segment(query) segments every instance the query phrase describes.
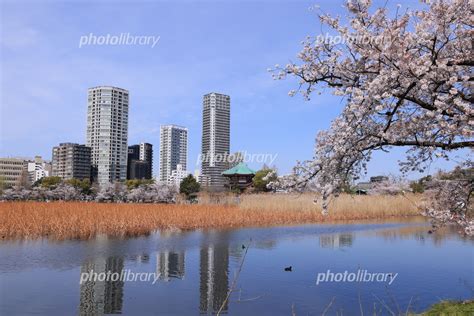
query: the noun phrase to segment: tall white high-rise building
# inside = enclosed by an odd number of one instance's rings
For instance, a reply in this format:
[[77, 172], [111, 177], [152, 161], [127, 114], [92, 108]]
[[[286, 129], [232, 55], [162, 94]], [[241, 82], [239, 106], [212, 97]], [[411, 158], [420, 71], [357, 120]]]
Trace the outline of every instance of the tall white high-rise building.
[[182, 170], [187, 170], [187, 141], [188, 129], [184, 127], [173, 125], [163, 125], [160, 129], [160, 160], [159, 181], [165, 182], [169, 182], [173, 171], [177, 170], [178, 165], [181, 165]]
[[224, 188], [224, 184], [228, 181], [220, 174], [229, 168], [227, 159], [230, 151], [230, 96], [217, 93], [210, 93], [203, 96], [203, 114], [202, 137], [201, 164], [201, 175], [200, 179], [203, 186], [211, 189], [220, 190]]
[[129, 92], [124, 89], [108, 86], [100, 86], [88, 89], [87, 139], [86, 143], [91, 149], [92, 176], [101, 185], [118, 181], [126, 180], [127, 173], [128, 135], [128, 124]]

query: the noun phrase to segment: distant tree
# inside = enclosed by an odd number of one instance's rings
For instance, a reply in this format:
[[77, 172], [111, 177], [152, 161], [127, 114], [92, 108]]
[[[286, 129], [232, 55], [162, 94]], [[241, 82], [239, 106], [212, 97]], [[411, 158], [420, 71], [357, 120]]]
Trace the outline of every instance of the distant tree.
[[409, 191], [409, 185], [407, 181], [401, 177], [392, 176], [385, 180], [374, 183], [373, 187], [369, 190], [369, 194], [384, 195], [394, 195], [403, 194]]
[[129, 190], [136, 188], [140, 187], [138, 186], [153, 184], [155, 180], [151, 179], [131, 179], [125, 181], [125, 184]]
[[410, 187], [412, 192], [415, 193], [423, 193], [425, 189], [423, 182], [420, 181], [422, 180], [417, 180], [419, 181], [414, 181], [410, 183]]
[[177, 194], [177, 190], [175, 186], [170, 184], [162, 183], [153, 183], [151, 184], [145, 184], [132, 189], [127, 193], [126, 198], [127, 202], [138, 203], [173, 203]]
[[51, 189], [57, 187], [62, 181], [63, 180], [59, 177], [55, 176], [50, 176], [52, 177], [44, 177], [37, 181], [38, 183], [41, 187]]
[[179, 190], [180, 192], [181, 193], [186, 195], [187, 199], [191, 199], [195, 197], [196, 193], [200, 192], [200, 185], [194, 177], [193, 175], [189, 174], [188, 176], [181, 181]]
[[88, 195], [92, 193], [92, 188], [91, 183], [89, 179], [84, 179], [80, 180], [80, 179], [73, 178], [73, 179], [66, 180], [65, 183], [72, 186], [77, 189], [80, 190], [82, 194], [84, 194]]
[[440, 180], [474, 180], [474, 168], [461, 168], [460, 166], [456, 166], [453, 171], [447, 172], [439, 172], [437, 176]]
[[351, 194], [356, 194], [357, 192], [357, 188], [349, 182], [347, 182], [342, 184], [341, 185], [341, 191], [342, 193]]
[[96, 201], [99, 202], [122, 202], [126, 201], [127, 189], [126, 185], [120, 182], [117, 182], [113, 183], [109, 183], [104, 185], [100, 187], [100, 191], [97, 193], [96, 197]]
[[98, 202], [125, 202], [148, 203], [174, 203], [177, 192], [177, 188], [173, 185], [158, 183], [142, 184], [134, 188], [129, 190], [124, 183], [119, 182], [107, 184], [100, 187], [95, 184], [91, 185], [88, 180], [83, 180], [73, 179], [57, 183], [57, 179], [46, 179], [45, 183], [29, 189], [19, 185], [5, 190], [0, 194], [0, 200], [14, 201], [16, 200], [23, 201], [27, 200], [44, 201], [52, 201], [56, 200], [67, 201], [87, 201], [94, 200]]
[[276, 180], [277, 176], [274, 170], [264, 166], [261, 170], [257, 171], [253, 179], [252, 178], [253, 186], [256, 192], [267, 192], [271, 190], [268, 186], [269, 183]]

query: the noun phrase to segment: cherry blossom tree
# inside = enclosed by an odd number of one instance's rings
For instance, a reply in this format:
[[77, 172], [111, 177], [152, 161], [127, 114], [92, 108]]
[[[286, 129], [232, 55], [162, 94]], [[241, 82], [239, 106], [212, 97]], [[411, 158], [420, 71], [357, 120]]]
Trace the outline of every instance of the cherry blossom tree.
[[[289, 76], [296, 77], [300, 83], [298, 89], [290, 91], [290, 96], [301, 92], [307, 100], [315, 93], [328, 89], [345, 100], [345, 106], [341, 113], [332, 123], [329, 129], [318, 134], [314, 160], [297, 163], [291, 175], [281, 178], [271, 185], [297, 189], [316, 184], [322, 194], [323, 213], [327, 215], [330, 197], [338, 194], [343, 184], [349, 179], [357, 179], [365, 172], [372, 153], [378, 150], [387, 151], [394, 147], [407, 147], [406, 160], [400, 163], [401, 172], [424, 171], [435, 158], [449, 159], [448, 154], [459, 149], [468, 149], [467, 163], [470, 163], [474, 142], [474, 111], [472, 89], [474, 79], [473, 34], [473, 9], [467, 0], [440, 0], [426, 1], [422, 10], [402, 10], [400, 5], [390, 12], [385, 8], [372, 9], [370, 0], [347, 1], [348, 20], [345, 24], [340, 18], [328, 15], [321, 11], [318, 15], [321, 24], [331, 32], [329, 38], [307, 37], [298, 56], [299, 62], [292, 62], [283, 67], [277, 66], [271, 70], [275, 79], [283, 79]], [[473, 182], [463, 181], [461, 193], [456, 185], [446, 185], [444, 189], [447, 196], [457, 197], [465, 206], [460, 208], [441, 202], [432, 204], [425, 213], [433, 218], [442, 218], [442, 222], [455, 222], [463, 226], [466, 233], [474, 234], [474, 226], [472, 206], [469, 198], [473, 191]], [[449, 194], [454, 190], [459, 194]]]
[[175, 203], [178, 192], [176, 186], [163, 183], [157, 183], [143, 184], [135, 188], [128, 190], [126, 185], [120, 182], [103, 185], [95, 195], [93, 191], [89, 194], [85, 194], [80, 188], [67, 183], [62, 182], [50, 187], [37, 186], [30, 189], [20, 186], [16, 186], [4, 190], [0, 195], [0, 201], [25, 201], [29, 200], [40, 201], [53, 201], [57, 200], [68, 201], [85, 201], [108, 202], [117, 202], [122, 203], [126, 202], [143, 203]]
[[175, 199], [178, 192], [176, 186], [164, 183], [153, 183], [151, 184], [146, 184], [130, 190], [127, 195], [127, 201], [137, 203], [171, 203], [175, 202]]
[[391, 176], [387, 179], [380, 182], [374, 183], [373, 187], [369, 190], [368, 194], [379, 195], [393, 195], [404, 194], [410, 191], [410, 189], [408, 181], [402, 177]]

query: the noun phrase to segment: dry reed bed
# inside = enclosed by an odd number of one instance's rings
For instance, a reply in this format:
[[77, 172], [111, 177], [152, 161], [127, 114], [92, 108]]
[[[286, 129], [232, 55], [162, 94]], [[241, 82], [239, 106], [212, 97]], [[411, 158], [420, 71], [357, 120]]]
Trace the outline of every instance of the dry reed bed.
[[[337, 198], [333, 199], [330, 205], [330, 217], [335, 220], [348, 219], [364, 219], [381, 218], [393, 216], [402, 216], [419, 215], [417, 205], [420, 205], [422, 196], [413, 194], [397, 195], [381, 195], [361, 196], [343, 194]], [[315, 195], [310, 193], [303, 194], [265, 194], [243, 195], [239, 206], [243, 209], [248, 210], [261, 210], [284, 211], [290, 210], [295, 211], [312, 212], [316, 211], [321, 213], [321, 208], [319, 203], [315, 203]]]
[[341, 197], [336, 200], [328, 217], [323, 217], [308, 195], [298, 198], [281, 195], [243, 195], [241, 205], [210, 205], [132, 204], [109, 204], [70, 202], [8, 202], [0, 203], [0, 239], [18, 239], [47, 237], [55, 239], [89, 239], [101, 234], [112, 236], [133, 236], [146, 235], [158, 229], [177, 229], [188, 230], [195, 229], [270, 226], [300, 224], [342, 220], [375, 219], [397, 216], [418, 215], [415, 207], [402, 197]]

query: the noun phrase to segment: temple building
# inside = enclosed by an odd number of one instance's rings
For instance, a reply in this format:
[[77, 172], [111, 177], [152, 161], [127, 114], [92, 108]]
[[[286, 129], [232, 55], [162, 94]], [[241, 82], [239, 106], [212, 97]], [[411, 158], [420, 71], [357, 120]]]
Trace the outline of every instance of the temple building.
[[221, 174], [229, 179], [228, 183], [228, 187], [232, 190], [234, 189], [238, 189], [242, 190], [248, 187], [252, 184], [252, 180], [255, 175], [255, 171], [251, 170], [245, 163], [241, 162], [232, 168], [227, 170]]

